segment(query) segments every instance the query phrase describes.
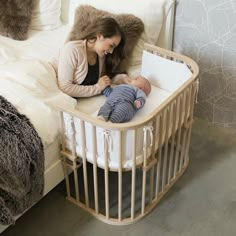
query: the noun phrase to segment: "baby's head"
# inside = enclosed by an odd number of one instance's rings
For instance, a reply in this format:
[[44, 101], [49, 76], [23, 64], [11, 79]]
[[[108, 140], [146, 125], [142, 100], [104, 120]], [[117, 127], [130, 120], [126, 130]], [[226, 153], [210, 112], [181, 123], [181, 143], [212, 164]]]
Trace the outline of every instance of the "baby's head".
[[137, 78], [131, 79], [130, 84], [132, 84], [132, 85], [137, 87], [143, 91], [146, 95], [147, 97], [150, 94], [151, 90], [151, 86], [150, 82], [145, 78], [146, 77], [140, 76], [135, 77]]

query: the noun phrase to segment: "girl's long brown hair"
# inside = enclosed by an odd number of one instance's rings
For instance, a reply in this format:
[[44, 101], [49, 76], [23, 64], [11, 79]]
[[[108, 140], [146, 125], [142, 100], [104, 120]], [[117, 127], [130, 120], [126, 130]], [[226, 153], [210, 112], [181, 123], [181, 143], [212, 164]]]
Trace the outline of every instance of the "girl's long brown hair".
[[126, 39], [124, 33], [115, 19], [110, 17], [106, 17], [98, 19], [88, 26], [81, 39], [92, 40], [96, 41], [97, 35], [103, 35], [104, 38], [110, 38], [117, 35], [121, 37], [121, 40], [119, 44], [114, 49], [112, 54], [110, 54], [106, 55], [105, 68], [104, 67], [105, 71], [103, 72], [110, 76], [114, 76], [115, 74], [119, 73], [119, 66], [121, 62], [121, 60], [125, 58], [126, 57], [124, 48]]

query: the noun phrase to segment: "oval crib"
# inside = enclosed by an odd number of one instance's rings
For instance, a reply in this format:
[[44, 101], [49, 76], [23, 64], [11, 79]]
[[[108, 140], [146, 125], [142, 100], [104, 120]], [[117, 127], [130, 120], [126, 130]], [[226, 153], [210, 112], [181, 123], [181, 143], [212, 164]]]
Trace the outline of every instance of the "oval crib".
[[[150, 63], [148, 58], [152, 57], [184, 65], [190, 70], [191, 76], [179, 86], [173, 89], [169, 95], [151, 112], [141, 119], [121, 124], [114, 124], [101, 121], [88, 114], [78, 110], [60, 109], [61, 127], [61, 152], [65, 175], [68, 200], [87, 211], [103, 222], [116, 225], [122, 225], [134, 223], [142, 218], [150, 212], [185, 171], [189, 162], [189, 149], [194, 106], [198, 88], [198, 78], [199, 70], [197, 64], [188, 57], [171, 51], [146, 44], [144, 50], [144, 55], [142, 65], [145, 76], [150, 79], [151, 83], [156, 79], [152, 72], [158, 74], [158, 66], [150, 69]], [[111, 139], [113, 139], [114, 152], [117, 158], [115, 165], [111, 165], [112, 156], [111, 145]], [[69, 116], [70, 132], [65, 124], [65, 115]], [[102, 132], [102, 143], [99, 143], [98, 127]], [[162, 82], [158, 81], [154, 86], [162, 86]], [[115, 131], [116, 136], [115, 141], [112, 135]], [[125, 140], [128, 132], [129, 140]], [[141, 148], [138, 139], [141, 139]], [[79, 125], [79, 133], [77, 129]], [[102, 152], [98, 151], [102, 148]]]

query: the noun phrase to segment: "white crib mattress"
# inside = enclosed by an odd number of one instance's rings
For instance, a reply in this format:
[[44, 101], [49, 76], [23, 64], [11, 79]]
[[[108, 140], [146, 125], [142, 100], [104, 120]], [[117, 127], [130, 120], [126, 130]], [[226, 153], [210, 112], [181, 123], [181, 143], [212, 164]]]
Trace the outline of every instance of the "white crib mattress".
[[[147, 98], [146, 102], [143, 108], [137, 111], [136, 115], [135, 116], [132, 121], [136, 120], [141, 119], [149, 114], [156, 108], [165, 100], [170, 96], [171, 92], [165, 90], [158, 87], [152, 85], [151, 93], [150, 94]], [[97, 96], [89, 98], [82, 98], [78, 99], [78, 101], [76, 109], [87, 114], [92, 114], [95, 118], [98, 111], [105, 101], [107, 97], [100, 95], [102, 96]]]

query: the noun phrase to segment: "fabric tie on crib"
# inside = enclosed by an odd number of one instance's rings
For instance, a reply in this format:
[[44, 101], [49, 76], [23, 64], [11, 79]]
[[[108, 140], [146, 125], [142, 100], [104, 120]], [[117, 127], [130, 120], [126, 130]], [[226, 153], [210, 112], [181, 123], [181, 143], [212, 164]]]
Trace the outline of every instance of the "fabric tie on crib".
[[198, 101], [198, 95], [200, 83], [200, 81], [198, 80], [194, 82], [194, 84], [196, 91], [195, 98], [195, 102], [197, 105]]
[[148, 143], [148, 135], [149, 133], [150, 142], [150, 146], [149, 144], [150, 148], [153, 144], [153, 126], [144, 126], [143, 131], [144, 136], [143, 143], [143, 150], [146, 150]]
[[68, 134], [72, 139], [72, 137], [74, 134], [72, 126], [73, 119], [72, 121], [72, 116], [67, 115], [65, 116], [64, 114], [64, 119], [67, 129], [66, 128], [64, 134], [66, 135]]
[[111, 135], [110, 136], [110, 131], [106, 130], [104, 132], [103, 130], [104, 142], [104, 151], [106, 148], [106, 144], [108, 148], [108, 151], [109, 153], [112, 152], [113, 148], [113, 141]]

